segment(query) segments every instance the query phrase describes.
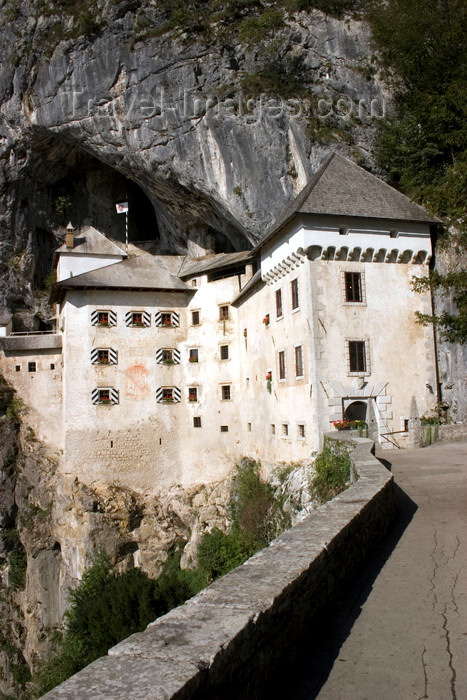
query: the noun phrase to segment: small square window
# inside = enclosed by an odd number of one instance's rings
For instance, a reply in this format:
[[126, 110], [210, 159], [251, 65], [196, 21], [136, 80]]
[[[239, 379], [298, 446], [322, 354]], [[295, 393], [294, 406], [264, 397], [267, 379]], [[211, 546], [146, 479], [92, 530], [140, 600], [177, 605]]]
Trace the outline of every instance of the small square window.
[[28, 362], [28, 372], [36, 372], [37, 368], [36, 362]]
[[250, 432], [251, 432], [252, 426], [251, 422], [248, 422], [247, 425], [247, 431]]
[[20, 365], [16, 365], [15, 367], [15, 371], [18, 372], [21, 370], [21, 366]]
[[188, 401], [192, 403], [197, 402], [198, 400], [198, 388], [196, 387], [189, 387], [188, 390]]
[[166, 327], [170, 327], [173, 325], [172, 320], [172, 313], [161, 313], [161, 325]]
[[193, 348], [189, 349], [189, 362], [192, 363], [198, 363], [199, 359], [199, 352], [198, 348]]
[[169, 365], [174, 364], [174, 356], [173, 349], [167, 348], [161, 350], [161, 356], [160, 354], [162, 364], [164, 364]]
[[219, 307], [219, 319], [221, 320], [225, 320], [229, 318], [229, 306], [227, 305], [223, 305]]
[[193, 427], [198, 428], [198, 427], [201, 428], [201, 417], [197, 416], [193, 417]]
[[282, 424], [282, 434], [285, 438], [286, 437], [289, 435], [289, 427], [287, 423], [283, 423], [285, 424]]
[[108, 389], [99, 389], [98, 394], [98, 402], [101, 403], [106, 404], [110, 404], [111, 399], [110, 394], [110, 390]]
[[220, 431], [223, 432], [228, 432], [229, 428], [228, 425], [221, 425], [220, 427]]
[[278, 318], [282, 317], [283, 313], [282, 302], [282, 290], [280, 289], [275, 292], [276, 310], [276, 318]]
[[174, 395], [173, 388], [163, 388], [162, 391], [162, 401], [165, 402], [173, 402], [174, 400]]
[[200, 323], [200, 313], [198, 310], [192, 312], [192, 325], [199, 325]]
[[403, 420], [402, 418], [403, 427], [403, 431], [408, 432], [409, 430], [409, 420], [408, 418], [404, 418]]
[[144, 326], [143, 317], [143, 313], [141, 312], [132, 312], [131, 317], [131, 325], [133, 326], [140, 327]]
[[305, 437], [305, 425], [303, 424], [298, 424], [297, 426], [298, 438], [300, 439], [304, 439]]
[[50, 370], [54, 370], [55, 369], [55, 365], [56, 364], [52, 363], [50, 365]]
[[221, 345], [220, 348], [220, 359], [223, 360], [228, 360], [229, 358], [229, 345]]
[[225, 401], [231, 400], [231, 386], [229, 385], [222, 385], [221, 388], [221, 392], [222, 400]]
[[276, 433], [276, 428], [275, 424], [271, 424], [271, 435], [275, 435]]
[[97, 321], [98, 325], [104, 326], [108, 326], [109, 324], [109, 312], [105, 311], [101, 311], [103, 312], [98, 312]]
[[97, 353], [97, 362], [100, 364], [109, 364], [109, 350], [107, 349], [99, 349]]
[[298, 309], [299, 305], [298, 282], [298, 281], [297, 277], [295, 279], [291, 281], [291, 302], [292, 310]]
[[197, 287], [197, 280], [196, 278], [191, 280], [191, 286], [193, 287]]

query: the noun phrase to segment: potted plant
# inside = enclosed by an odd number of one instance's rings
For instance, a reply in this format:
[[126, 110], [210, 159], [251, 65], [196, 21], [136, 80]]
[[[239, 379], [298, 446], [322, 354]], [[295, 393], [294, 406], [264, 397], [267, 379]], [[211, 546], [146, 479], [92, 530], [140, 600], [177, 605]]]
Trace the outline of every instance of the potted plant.
[[269, 326], [270, 321], [270, 317], [269, 313], [265, 315], [263, 319], [263, 323], [265, 326]]
[[340, 431], [345, 430], [350, 430], [351, 425], [349, 420], [348, 419], [345, 419], [341, 420], [337, 420], [333, 422], [333, 426], [334, 426], [336, 430]]
[[194, 356], [190, 356], [189, 358], [189, 362], [192, 363], [197, 363], [198, 361], [198, 357]]
[[271, 393], [272, 385], [272, 372], [270, 371], [268, 371], [266, 375], [267, 386], [267, 390]]
[[188, 397], [189, 402], [196, 402], [197, 400], [197, 395], [195, 394], [189, 394]]

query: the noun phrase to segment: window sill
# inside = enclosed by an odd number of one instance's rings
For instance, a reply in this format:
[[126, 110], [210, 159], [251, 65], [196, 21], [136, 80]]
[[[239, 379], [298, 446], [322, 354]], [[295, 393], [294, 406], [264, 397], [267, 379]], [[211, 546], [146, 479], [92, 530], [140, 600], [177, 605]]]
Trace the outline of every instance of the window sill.
[[291, 310], [291, 314], [293, 314], [299, 312], [301, 309], [299, 305], [298, 307], [295, 307], [297, 308]]

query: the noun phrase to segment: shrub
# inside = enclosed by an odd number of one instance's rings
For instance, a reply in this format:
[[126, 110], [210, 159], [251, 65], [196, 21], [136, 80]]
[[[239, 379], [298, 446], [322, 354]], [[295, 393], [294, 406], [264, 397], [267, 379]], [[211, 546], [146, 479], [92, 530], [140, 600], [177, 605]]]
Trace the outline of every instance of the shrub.
[[349, 453], [353, 448], [353, 443], [349, 441], [343, 442], [325, 438], [324, 446], [321, 453], [316, 456], [313, 464], [314, 474], [309, 486], [310, 494], [320, 505], [331, 499], [347, 487], [350, 479], [350, 473], [351, 465]]
[[69, 593], [70, 607], [65, 614], [65, 626], [58, 640], [56, 654], [43, 665], [34, 679], [36, 696], [40, 696], [68, 678], [99, 657], [106, 654], [109, 648], [134, 633], [142, 630], [152, 621], [182, 603], [206, 585], [206, 576], [199, 572], [184, 572], [179, 569], [180, 554], [178, 552], [169, 556], [166, 566], [157, 580], [151, 579], [139, 569], [133, 568], [121, 574], [112, 573], [109, 559], [102, 552], [97, 556], [93, 564], [86, 570], [78, 587]]

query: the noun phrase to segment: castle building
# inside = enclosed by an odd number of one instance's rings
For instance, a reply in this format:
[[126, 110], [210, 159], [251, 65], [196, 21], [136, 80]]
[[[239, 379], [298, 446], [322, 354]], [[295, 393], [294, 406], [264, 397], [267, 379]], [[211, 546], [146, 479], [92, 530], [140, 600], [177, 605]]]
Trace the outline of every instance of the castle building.
[[74, 236], [71, 231], [56, 253], [57, 279], [50, 298], [57, 308], [56, 333], [24, 337], [5, 332], [0, 339], [6, 376], [29, 407], [29, 419], [41, 439], [62, 449], [61, 470], [90, 484], [96, 481], [114, 482], [146, 492], [177, 483], [185, 486], [224, 479], [243, 454], [259, 459], [267, 468], [285, 462], [307, 460], [320, 445], [322, 435], [337, 420], [346, 418], [366, 420], [382, 445], [407, 444], [411, 425], [436, 402], [437, 379], [433, 330], [416, 323], [415, 312], [431, 313], [431, 298], [412, 292], [412, 278], [426, 276], [431, 253], [430, 227], [439, 223], [421, 207], [347, 159], [333, 153], [273, 227], [253, 250], [197, 257], [152, 255], [132, 248], [129, 255], [91, 226]]

